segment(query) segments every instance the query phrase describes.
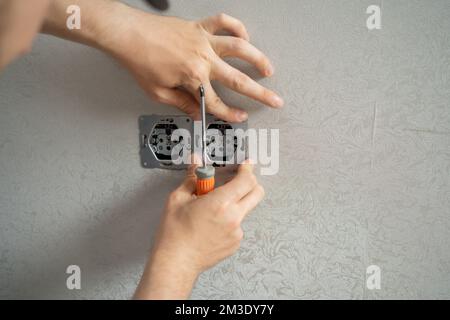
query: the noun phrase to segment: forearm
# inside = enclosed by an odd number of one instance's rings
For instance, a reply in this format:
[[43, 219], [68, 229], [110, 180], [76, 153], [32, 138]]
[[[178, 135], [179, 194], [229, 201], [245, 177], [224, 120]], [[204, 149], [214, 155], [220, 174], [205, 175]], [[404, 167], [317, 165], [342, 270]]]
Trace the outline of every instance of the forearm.
[[[115, 46], [116, 36], [122, 31], [119, 24], [121, 23], [120, 15], [125, 5], [114, 0], [51, 0], [45, 20], [41, 31], [58, 37], [88, 45], [108, 52], [112, 51]], [[81, 18], [81, 29], [70, 29], [66, 26], [66, 22], [69, 15], [66, 11], [70, 5], [75, 5], [80, 8]]]
[[157, 252], [152, 254], [146, 266], [142, 277], [134, 295], [133, 299], [146, 299], [165, 300], [188, 299], [199, 273], [193, 269], [188, 261], [181, 261], [179, 257], [174, 254]]

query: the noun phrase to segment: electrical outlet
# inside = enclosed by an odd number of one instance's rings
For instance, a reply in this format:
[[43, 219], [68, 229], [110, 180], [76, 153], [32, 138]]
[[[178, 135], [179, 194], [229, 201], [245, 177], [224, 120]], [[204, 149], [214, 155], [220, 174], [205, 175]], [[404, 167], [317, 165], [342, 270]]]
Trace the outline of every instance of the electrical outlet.
[[[196, 131], [195, 123], [190, 117], [177, 115], [173, 116], [149, 115], [144, 115], [139, 117], [140, 143], [140, 149], [141, 165], [145, 168], [184, 169], [189, 165], [183, 163], [179, 164], [172, 160], [174, 154], [182, 158], [185, 156], [182, 152], [189, 152], [188, 157], [195, 150], [201, 150], [199, 141], [202, 130]], [[235, 163], [243, 160], [247, 154], [246, 139], [244, 134], [247, 129], [247, 122], [239, 123], [229, 123], [207, 114], [206, 121], [207, 135], [206, 139], [207, 151], [207, 159], [208, 163], [216, 167], [224, 166], [228, 163]], [[200, 121], [197, 121], [198, 127], [200, 130]]]

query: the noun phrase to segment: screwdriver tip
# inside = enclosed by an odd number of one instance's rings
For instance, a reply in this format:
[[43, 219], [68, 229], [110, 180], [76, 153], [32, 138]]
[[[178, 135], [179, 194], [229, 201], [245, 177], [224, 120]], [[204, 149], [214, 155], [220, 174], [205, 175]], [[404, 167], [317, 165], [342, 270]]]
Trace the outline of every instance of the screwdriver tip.
[[202, 96], [204, 96], [204, 88], [202, 84], [200, 84], [199, 89], [201, 97]]

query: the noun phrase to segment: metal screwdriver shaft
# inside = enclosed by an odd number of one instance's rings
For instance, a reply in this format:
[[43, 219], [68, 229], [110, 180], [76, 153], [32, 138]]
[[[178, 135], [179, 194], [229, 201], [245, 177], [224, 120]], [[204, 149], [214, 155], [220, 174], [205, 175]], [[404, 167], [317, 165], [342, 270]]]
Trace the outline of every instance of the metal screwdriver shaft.
[[205, 93], [203, 85], [200, 85], [199, 89], [200, 97], [200, 103], [202, 126], [202, 133], [201, 137], [202, 149], [202, 166], [196, 169], [197, 183], [197, 195], [202, 195], [208, 193], [214, 189], [215, 179], [215, 171], [214, 167], [207, 165], [206, 142], [206, 118]]
[[205, 97], [203, 85], [200, 85], [199, 92], [200, 90], [200, 105], [201, 111], [202, 131], [202, 167], [206, 167], [207, 163], [206, 162], [207, 157], [206, 156], [206, 120], [205, 101]]

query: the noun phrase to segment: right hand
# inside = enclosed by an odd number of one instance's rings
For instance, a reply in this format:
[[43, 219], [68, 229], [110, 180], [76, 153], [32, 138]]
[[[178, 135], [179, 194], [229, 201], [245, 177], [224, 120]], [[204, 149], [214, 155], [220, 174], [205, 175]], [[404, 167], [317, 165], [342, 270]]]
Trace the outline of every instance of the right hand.
[[167, 202], [164, 215], [159, 229], [150, 259], [135, 295], [139, 299], [184, 299], [188, 297], [198, 275], [203, 271], [215, 265], [238, 250], [243, 234], [241, 224], [246, 215], [263, 199], [264, 191], [252, 171], [253, 165], [246, 163], [240, 165], [236, 176], [230, 181], [207, 194], [197, 197], [195, 193], [196, 185], [195, 166], [191, 167], [187, 177], [180, 187], [171, 193]]
[[194, 271], [199, 273], [211, 267], [232, 254], [238, 249], [243, 236], [241, 224], [246, 215], [261, 201], [264, 195], [264, 189], [258, 182], [252, 171], [254, 166], [248, 163], [240, 165], [237, 175], [231, 181], [207, 194], [199, 197], [195, 196], [196, 180], [194, 172], [190, 171], [184, 183], [170, 194], [167, 202], [164, 216], [155, 245], [155, 252], [169, 252], [178, 256], [191, 266]]

